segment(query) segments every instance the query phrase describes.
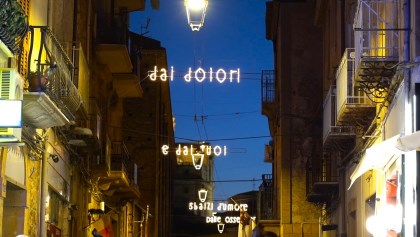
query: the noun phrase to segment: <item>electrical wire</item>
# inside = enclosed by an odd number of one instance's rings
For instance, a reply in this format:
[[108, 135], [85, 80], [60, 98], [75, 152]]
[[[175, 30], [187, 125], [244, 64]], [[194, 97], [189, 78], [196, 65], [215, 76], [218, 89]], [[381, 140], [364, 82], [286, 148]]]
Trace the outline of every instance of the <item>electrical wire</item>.
[[[215, 117], [224, 116], [239, 115], [252, 114], [257, 113], [261, 113], [261, 111], [260, 110], [256, 110], [254, 111], [236, 112], [229, 113], [213, 114], [201, 115], [205, 117], [203, 118]], [[193, 115], [179, 114], [174, 114], [174, 117], [194, 117]]]
[[[207, 139], [206, 142], [223, 141], [241, 140], [258, 139], [265, 138], [269, 138], [272, 136], [268, 135], [264, 135], [260, 136], [255, 136], [243, 137], [225, 138], [211, 139]], [[177, 139], [189, 141], [195, 141], [200, 142], [197, 140], [188, 138], [176, 137], [175, 138]]]
[[[261, 77], [240, 77], [240, 80], [253, 81], [261, 81]], [[184, 79], [185, 74], [175, 74], [174, 72], [172, 79], [174, 79], [173, 81], [175, 81], [175, 79], [180, 79]], [[242, 74], [249, 75], [259, 75], [262, 73], [246, 73], [240, 72], [240, 75], [244, 75]], [[147, 76], [146, 75], [146, 79], [150, 77], [149, 76], [153, 71], [149, 71], [149, 75]], [[168, 75], [168, 81], [171, 81], [169, 77]], [[186, 73], [189, 71], [185, 71]], [[197, 80], [193, 80], [194, 82]], [[228, 78], [225, 79], [228, 80]], [[177, 72], [179, 72], [178, 70]], [[207, 75], [207, 72], [206, 73]]]

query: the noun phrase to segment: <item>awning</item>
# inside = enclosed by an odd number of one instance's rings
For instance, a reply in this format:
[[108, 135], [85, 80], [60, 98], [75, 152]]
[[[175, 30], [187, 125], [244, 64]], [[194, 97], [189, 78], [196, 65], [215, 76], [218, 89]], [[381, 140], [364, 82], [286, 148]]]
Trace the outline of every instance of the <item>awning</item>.
[[359, 162], [352, 174], [351, 173], [350, 180], [351, 180], [348, 190], [356, 180], [366, 172], [373, 169], [384, 170], [391, 165], [394, 160], [400, 155], [404, 152], [408, 152], [416, 149], [420, 147], [420, 130], [406, 136], [397, 135], [372, 146], [366, 150], [365, 154]]
[[397, 148], [404, 152], [406, 152], [418, 149], [420, 146], [420, 130], [406, 136], [402, 136], [397, 139], [396, 149]]

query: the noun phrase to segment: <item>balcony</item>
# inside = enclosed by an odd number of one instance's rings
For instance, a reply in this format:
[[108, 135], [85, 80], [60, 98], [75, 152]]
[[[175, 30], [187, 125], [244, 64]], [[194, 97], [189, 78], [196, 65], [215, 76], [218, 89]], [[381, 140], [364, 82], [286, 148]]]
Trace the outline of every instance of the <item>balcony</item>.
[[119, 97], [123, 98], [142, 97], [142, 90], [140, 86], [140, 77], [136, 67], [139, 57], [138, 53], [128, 47], [130, 41], [132, 40], [128, 31], [128, 26], [123, 14], [119, 16], [112, 16], [109, 14], [103, 14], [99, 17], [102, 24], [98, 26], [98, 36], [96, 40], [97, 42], [95, 50], [99, 63], [106, 65], [113, 76], [113, 87], [116, 91]]
[[273, 113], [273, 109], [275, 105], [275, 75], [274, 70], [262, 70], [261, 79], [261, 92], [262, 110], [262, 114], [268, 116]]
[[358, 6], [355, 18], [354, 27], [355, 35], [355, 52], [356, 80], [362, 90], [373, 100], [380, 101], [386, 97], [390, 86], [395, 79], [396, 69], [399, 62], [400, 49], [399, 48], [400, 34], [403, 30], [400, 27], [398, 9], [400, 9], [399, 0], [390, 0], [374, 1], [360, 0]]
[[[90, 160], [90, 168], [91, 166], [90, 172], [92, 176], [93, 179], [100, 179], [99, 186], [100, 190], [108, 190], [110, 187], [111, 182], [106, 180], [102, 181], [101, 180], [106, 178], [110, 176], [111, 172], [111, 142], [108, 136], [106, 136], [105, 141], [104, 140], [102, 147], [100, 143], [99, 148], [100, 149], [96, 151], [98, 152], [93, 152], [93, 153]], [[94, 135], [95, 137], [95, 132]]]
[[260, 220], [271, 220], [275, 219], [274, 211], [274, 195], [273, 182], [272, 175], [270, 174], [263, 174], [262, 177], [263, 181], [259, 187], [258, 202], [259, 207], [257, 208], [258, 210], [258, 215], [257, 219]]
[[275, 233], [275, 236], [280, 236], [280, 221], [278, 217], [276, 212], [275, 201], [275, 192], [273, 180], [271, 174], [265, 174], [261, 176], [263, 180], [259, 188], [258, 198], [257, 217], [258, 223], [259, 233]]
[[337, 117], [336, 124], [345, 126], [354, 125], [358, 125], [363, 127], [371, 123], [375, 115], [376, 109], [375, 103], [367, 96], [359, 82], [355, 80], [354, 55], [354, 49], [346, 49], [341, 60], [339, 67], [336, 72], [336, 105]]
[[[9, 58], [13, 54], [18, 55], [21, 51], [20, 44], [26, 34], [28, 30], [28, 18], [23, 11], [17, 0], [12, 0], [8, 1], [0, 1], [0, 22], [3, 22], [0, 26], [0, 52], [5, 51], [9, 52]], [[5, 47], [1, 47], [4, 45]]]
[[275, 84], [275, 71], [273, 70], [262, 70], [261, 75], [261, 92], [262, 110], [262, 114], [266, 116], [267, 116], [269, 124], [270, 129], [269, 129], [271, 132], [275, 130], [273, 128], [275, 125], [275, 121], [276, 111]]
[[126, 200], [136, 198], [140, 198], [140, 194], [137, 183], [137, 165], [130, 159], [128, 151], [124, 143], [122, 142], [111, 142], [111, 151], [110, 170], [110, 174], [106, 177], [100, 177], [98, 184], [102, 191], [107, 196], [111, 199], [116, 201], [121, 200]]
[[336, 159], [328, 152], [324, 152], [321, 158], [322, 159], [309, 161], [310, 162], [307, 166], [307, 188], [307, 201], [315, 203], [324, 203], [328, 206], [333, 202], [335, 198], [338, 198], [338, 187], [339, 189], [338, 180], [338, 175]]
[[337, 117], [336, 108], [337, 110], [336, 101], [336, 90], [335, 86], [332, 86], [329, 91], [324, 101], [323, 108], [323, 145], [324, 149], [334, 149], [337, 142], [346, 145], [352, 143], [355, 139], [356, 134], [355, 127], [351, 126], [337, 125]]
[[[77, 88], [73, 83], [71, 73], [73, 65], [60, 43], [49, 29], [45, 27], [31, 27], [31, 48], [33, 48], [28, 56], [30, 64], [35, 63], [38, 71], [30, 73], [29, 79], [29, 92], [24, 92], [24, 104], [23, 113], [25, 121], [37, 128], [46, 128], [65, 125], [71, 121], [75, 120], [75, 115], [81, 104], [81, 97]], [[45, 58], [45, 62], [41, 61]]]

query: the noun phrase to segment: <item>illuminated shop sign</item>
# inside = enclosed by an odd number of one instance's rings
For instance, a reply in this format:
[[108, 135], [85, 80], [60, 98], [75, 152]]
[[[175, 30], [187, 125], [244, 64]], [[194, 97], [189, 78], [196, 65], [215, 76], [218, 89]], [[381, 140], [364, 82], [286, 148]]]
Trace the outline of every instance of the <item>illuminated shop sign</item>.
[[[183, 77], [186, 82], [190, 82], [195, 80], [195, 81], [200, 83], [205, 81], [222, 83], [226, 82], [235, 83], [233, 82], [240, 83], [240, 69], [232, 70], [232, 69], [227, 71], [221, 68], [216, 70], [210, 67], [207, 71], [201, 67], [195, 70], [190, 67], [187, 72]], [[174, 72], [175, 72], [173, 67], [169, 70], [164, 68], [158, 69], [156, 65], [153, 71], [149, 71], [148, 76], [151, 81], [162, 80], [160, 81], [174, 80]]]
[[[177, 156], [178, 155], [186, 155], [184, 156], [190, 155], [194, 155], [198, 153], [210, 156], [210, 155], [221, 156], [221, 155], [226, 156], [227, 154], [227, 147], [225, 146], [218, 146], [218, 145], [213, 147], [208, 145], [201, 145], [199, 150], [196, 149], [193, 145], [187, 146], [181, 146], [181, 144], [179, 144], [175, 152]], [[168, 155], [170, 147], [167, 145], [162, 145], [161, 150], [164, 155]]]

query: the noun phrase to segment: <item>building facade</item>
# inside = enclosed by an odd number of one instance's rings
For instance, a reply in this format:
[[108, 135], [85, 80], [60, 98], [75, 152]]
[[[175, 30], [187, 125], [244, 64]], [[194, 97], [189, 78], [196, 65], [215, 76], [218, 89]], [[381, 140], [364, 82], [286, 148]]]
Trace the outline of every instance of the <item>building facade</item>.
[[[153, 86], [141, 84], [142, 80], [147, 74], [146, 59], [142, 60], [140, 47], [144, 40], [138, 35], [129, 32], [129, 13], [145, 9], [145, 1], [108, 1], [80, 0], [76, 1], [6, 0], [0, 2], [2, 22], [0, 40], [1, 99], [9, 103], [1, 106], [2, 117], [7, 114], [6, 107], [13, 103], [21, 109], [16, 118], [10, 113], [11, 119], [1, 120], [0, 130], [1, 186], [2, 195], [0, 199], [0, 236], [92, 236], [93, 228], [105, 236], [168, 236], [171, 230], [171, 200], [165, 197], [171, 193], [171, 159], [164, 160], [159, 152], [147, 153], [148, 144], [135, 146], [135, 142], [152, 141], [153, 147], [173, 143], [173, 124], [168, 83], [157, 83]], [[149, 136], [145, 136], [144, 127], [129, 127], [127, 121], [133, 118], [133, 101], [138, 102], [136, 112], [150, 113], [155, 124]], [[166, 52], [159, 44], [161, 58], [166, 60]], [[159, 1], [152, 0], [152, 7], [159, 8]], [[147, 121], [151, 119], [136, 116], [137, 121]], [[168, 67], [165, 60], [158, 65]], [[159, 90], [148, 90], [156, 86]], [[157, 49], [149, 44], [150, 50]]]
[[259, 215], [268, 218], [258, 220], [259, 231], [262, 236], [295, 236], [300, 233], [309, 236], [318, 236], [320, 207], [314, 205], [306, 200], [307, 167], [313, 159], [319, 159], [322, 146], [320, 139], [321, 131], [320, 116], [322, 100], [322, 72], [321, 55], [322, 41], [317, 39], [321, 39], [321, 30], [313, 25], [314, 11], [314, 1], [274, 1], [267, 2], [266, 23], [266, 39], [273, 41], [274, 55], [274, 71], [263, 71], [262, 78], [262, 113], [268, 117], [269, 127], [273, 142], [266, 150], [272, 150], [272, 156], [273, 172], [272, 177], [266, 177], [263, 184], [266, 191], [272, 190], [272, 205], [266, 205], [267, 211], [261, 210]]
[[[275, 1], [267, 3], [267, 38], [273, 41], [275, 55], [275, 71], [273, 76], [262, 76], [263, 113], [268, 116], [271, 134], [273, 138], [273, 203], [275, 216], [270, 220], [260, 220], [259, 226], [261, 234], [277, 236], [291, 236], [298, 233], [299, 226], [285, 233], [287, 226], [283, 223], [301, 223], [302, 235], [307, 236], [417, 236], [418, 219], [417, 214], [418, 166], [416, 150], [419, 146], [417, 99], [419, 75], [418, 22], [420, 5], [414, 0], [350, 0], [340, 1], [319, 0], [315, 1]], [[293, 198], [292, 189], [300, 185], [307, 187], [299, 194], [306, 199], [301, 201], [316, 208], [305, 206], [311, 215], [312, 228], [318, 230], [311, 233], [305, 219], [301, 221], [293, 203], [299, 203], [299, 199]], [[284, 166], [293, 168], [300, 156], [306, 157], [301, 169], [304, 177], [301, 181], [287, 179]], [[313, 140], [288, 139], [306, 128], [310, 128]], [[297, 153], [292, 148], [298, 144], [311, 149]], [[289, 121], [304, 121], [309, 118], [300, 128]], [[298, 80], [303, 72], [312, 72], [303, 80]], [[307, 43], [303, 52], [298, 44], [302, 42]], [[312, 95], [311, 101], [305, 99], [307, 95]], [[289, 208], [285, 203], [292, 203]], [[308, 116], [311, 110], [313, 117]]]

